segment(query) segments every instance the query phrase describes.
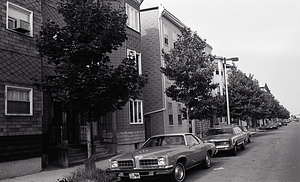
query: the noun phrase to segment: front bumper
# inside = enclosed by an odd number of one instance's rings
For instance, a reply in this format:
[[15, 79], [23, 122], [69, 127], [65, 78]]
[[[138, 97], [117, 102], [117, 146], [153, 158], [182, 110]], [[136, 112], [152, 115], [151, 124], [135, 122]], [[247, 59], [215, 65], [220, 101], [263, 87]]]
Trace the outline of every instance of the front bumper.
[[222, 151], [226, 151], [231, 150], [235, 147], [233, 145], [225, 146], [219, 145], [221, 146], [216, 146], [216, 148], [219, 152]]
[[108, 174], [123, 178], [129, 178], [129, 175], [135, 173], [139, 173], [139, 175], [141, 178], [144, 177], [154, 177], [162, 175], [171, 174], [173, 171], [173, 166], [169, 166], [165, 168], [138, 168], [132, 169], [107, 169], [106, 171]]

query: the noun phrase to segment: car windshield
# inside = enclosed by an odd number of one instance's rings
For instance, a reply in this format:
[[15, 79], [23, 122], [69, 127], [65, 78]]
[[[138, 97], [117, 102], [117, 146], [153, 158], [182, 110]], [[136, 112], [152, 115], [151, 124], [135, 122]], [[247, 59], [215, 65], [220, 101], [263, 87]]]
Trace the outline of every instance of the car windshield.
[[174, 145], [185, 145], [185, 141], [183, 136], [182, 135], [178, 135], [176, 136], [165, 136], [153, 137], [148, 140], [142, 147], [142, 148], [155, 147], [159, 146]]
[[207, 131], [205, 135], [208, 136], [214, 135], [225, 134], [233, 134], [233, 129], [231, 128], [222, 128], [218, 129], [211, 129]]

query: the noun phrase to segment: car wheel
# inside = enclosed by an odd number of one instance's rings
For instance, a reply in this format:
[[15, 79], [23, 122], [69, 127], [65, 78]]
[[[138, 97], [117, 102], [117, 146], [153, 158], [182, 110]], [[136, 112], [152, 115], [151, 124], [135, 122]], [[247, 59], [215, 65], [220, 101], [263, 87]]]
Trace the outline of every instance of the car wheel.
[[231, 152], [232, 155], [235, 156], [237, 155], [237, 146], [235, 144], [234, 147]]
[[248, 143], [251, 143], [251, 141], [249, 137], [248, 139]]
[[211, 167], [211, 156], [209, 152], [207, 152], [207, 153], [204, 160], [203, 165], [203, 167], [207, 169]]
[[183, 164], [179, 162], [176, 165], [172, 175], [172, 178], [174, 182], [183, 182], [185, 178], [185, 168]]
[[244, 150], [245, 150], [245, 142], [243, 142], [241, 146], [241, 149]]

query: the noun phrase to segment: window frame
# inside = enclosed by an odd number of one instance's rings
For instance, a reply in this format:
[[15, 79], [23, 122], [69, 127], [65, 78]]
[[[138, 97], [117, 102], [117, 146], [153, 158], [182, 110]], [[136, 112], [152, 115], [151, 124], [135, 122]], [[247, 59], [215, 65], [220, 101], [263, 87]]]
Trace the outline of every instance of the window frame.
[[127, 19], [127, 26], [134, 30], [138, 32], [140, 32], [140, 15], [139, 11], [127, 3], [126, 4], [126, 14], [128, 18]]
[[[5, 115], [12, 116], [33, 116], [33, 89], [28, 87], [21, 87], [15, 86], [5, 85]], [[29, 112], [28, 114], [20, 113], [8, 113], [8, 102], [11, 100], [8, 100], [8, 91], [9, 89], [16, 90], [28, 91], [29, 107]], [[21, 102], [26, 102], [24, 101], [18, 101]]]
[[134, 58], [136, 63], [138, 74], [141, 75], [142, 73], [142, 64], [141, 66], [142, 62], [141, 57], [141, 53], [136, 52], [135, 50], [127, 49], [127, 58], [129, 58], [134, 59], [130, 56], [134, 56], [136, 58]]
[[174, 124], [173, 110], [173, 106], [172, 102], [168, 102], [168, 109], [169, 123], [170, 126], [173, 126]]
[[163, 23], [163, 39], [164, 45], [168, 46], [169, 44], [168, 32], [168, 28], [166, 23]]
[[[28, 36], [33, 37], [33, 11], [31, 11], [23, 7], [16, 4], [12, 3], [8, 1], [7, 0], [6, 15], [6, 29], [13, 32]], [[24, 33], [13, 29], [9, 27], [9, 20], [10, 20], [13, 19], [16, 21], [18, 20], [22, 20], [30, 24], [29, 26], [30, 28], [29, 32], [24, 32]], [[28, 14], [28, 21], [26, 21], [20, 18], [21, 17], [9, 16], [10, 12], [13, 9], [21, 14], [26, 15]]]
[[[129, 123], [132, 124], [143, 124], [144, 122], [143, 123], [144, 118], [143, 109], [143, 100], [136, 100], [130, 99], [129, 104]], [[135, 111], [139, 112], [140, 110], [140, 116], [138, 113], [136, 116]], [[134, 103], [137, 103], [137, 109], [135, 109], [136, 104]], [[135, 121], [136, 119], [137, 117], [137, 121]], [[131, 104], [132, 103], [134, 104]]]

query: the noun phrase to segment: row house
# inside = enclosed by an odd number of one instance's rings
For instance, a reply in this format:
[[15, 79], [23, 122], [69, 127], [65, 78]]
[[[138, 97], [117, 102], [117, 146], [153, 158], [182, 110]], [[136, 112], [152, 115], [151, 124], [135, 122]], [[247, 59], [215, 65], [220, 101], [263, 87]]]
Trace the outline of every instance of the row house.
[[171, 85], [171, 81], [167, 79], [165, 75], [159, 69], [164, 66], [164, 61], [162, 55], [162, 49], [166, 52], [173, 48], [174, 43], [177, 39], [177, 35], [181, 33], [180, 29], [187, 26], [162, 6], [160, 6], [144, 9], [141, 10], [141, 24], [142, 30], [141, 34], [142, 38], [143, 71], [148, 77], [148, 83], [144, 89], [144, 113], [145, 119], [146, 137], [150, 137], [152, 135], [166, 133], [189, 132], [191, 125], [184, 120], [182, 110], [185, 106], [181, 103], [176, 102], [166, 96], [165, 89]]
[[[34, 86], [35, 80], [39, 80], [41, 77], [53, 74], [53, 66], [48, 64], [46, 59], [40, 57], [35, 45], [43, 21], [53, 20], [61, 26], [66, 25], [57, 11], [58, 0], [0, 0], [0, 15], [1, 19], [0, 44], [0, 100], [0, 179], [3, 179], [39, 172], [50, 163], [64, 167], [81, 163], [87, 158], [86, 149], [86, 126], [75, 113], [63, 113], [60, 104], [53, 102], [49, 94], [41, 92]], [[100, 120], [93, 123], [93, 132], [94, 150], [97, 158], [106, 157], [119, 151], [125, 152], [135, 150], [145, 139], [145, 130], [143, 108], [144, 101], [142, 97], [136, 100], [130, 100], [123, 109], [113, 113], [109, 113]], [[141, 59], [142, 55], [140, 19], [140, 6], [143, 0], [115, 0], [110, 2], [114, 8], [124, 7], [128, 16], [127, 33], [128, 38], [121, 48], [110, 55], [112, 64], [117, 65], [126, 57], [134, 55], [137, 59], [137, 65], [140, 73], [142, 73]]]
[[42, 112], [43, 98], [42, 94], [34, 85], [34, 79], [41, 79], [41, 60], [35, 46], [35, 40], [38, 35], [41, 24], [41, 3], [37, 1], [21, 0], [0, 0], [0, 68], [0, 161], [0, 179], [32, 173], [39, 172], [41, 169], [42, 143], [42, 120], [43, 110]]
[[[188, 122], [184, 117], [184, 104], [173, 101], [172, 99], [166, 96], [165, 91], [172, 83], [159, 69], [164, 66], [164, 61], [162, 55], [162, 51], [169, 52], [174, 47], [174, 43], [177, 39], [178, 35], [181, 34], [181, 28], [188, 27], [161, 5], [156, 7], [141, 9], [142, 39], [143, 69], [144, 73], [148, 75], [148, 83], [144, 90], [144, 108], [146, 135], [148, 137], [152, 135], [166, 133], [190, 132], [192, 133], [199, 134], [201, 128], [203, 128], [200, 123], [205, 124], [205, 128], [210, 127], [209, 123], [201, 121], [193, 120]], [[204, 50], [208, 54], [212, 54], [212, 47], [208, 43]], [[224, 82], [219, 78], [215, 78], [214, 81], [222, 84]], [[217, 62], [217, 66], [221, 68], [221, 64]]]
[[[53, 20], [61, 26], [65, 25], [63, 18], [57, 11], [58, 0], [0, 0], [1, 4], [0, 59], [1, 63], [0, 82], [0, 142], [0, 179], [8, 178], [38, 172], [49, 163], [65, 167], [81, 163], [87, 158], [86, 149], [86, 123], [82, 122], [76, 113], [63, 113], [59, 103], [53, 102], [49, 94], [39, 91], [34, 85], [34, 80], [39, 80], [42, 76], [53, 75], [53, 66], [48, 64], [46, 59], [40, 57], [35, 45], [43, 21]], [[129, 56], [135, 56], [137, 60], [137, 66], [140, 74], [146, 74], [148, 78], [148, 83], [144, 89], [142, 97], [136, 100], [131, 100], [120, 110], [107, 114], [93, 124], [92, 136], [96, 158], [107, 157], [116, 153], [134, 151], [147, 138], [152, 135], [166, 133], [189, 132], [197, 133], [199, 129], [198, 121], [187, 122], [183, 116], [184, 105], [174, 101], [165, 95], [165, 89], [172, 84], [160, 71], [160, 67], [165, 66], [162, 57], [162, 50], [167, 52], [172, 48], [182, 27], [187, 26], [161, 6], [140, 10], [140, 6], [143, 0], [111, 0], [110, 2], [114, 8], [124, 7], [128, 16], [127, 29], [126, 28], [128, 38], [118, 50], [111, 53], [110, 57], [112, 64], [117, 65], [125, 58]], [[211, 53], [212, 47], [207, 45], [206, 52]]]

